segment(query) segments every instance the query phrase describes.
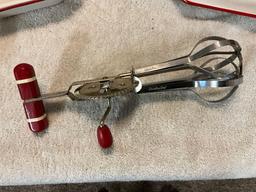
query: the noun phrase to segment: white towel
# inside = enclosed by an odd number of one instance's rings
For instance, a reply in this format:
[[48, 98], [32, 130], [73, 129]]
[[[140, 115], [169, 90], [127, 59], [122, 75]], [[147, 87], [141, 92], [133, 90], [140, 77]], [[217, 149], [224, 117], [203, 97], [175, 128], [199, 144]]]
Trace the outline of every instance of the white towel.
[[[66, 1], [62, 4], [49, 8], [38, 10], [0, 21], [0, 112], [0, 185], [76, 182], [150, 180], [178, 180], [244, 178], [256, 176], [256, 60], [256, 19], [238, 16], [189, 6], [178, 0], [152, 0], [148, 1], [126, 0], [92, 0], [76, 1]], [[32, 64], [36, 71], [39, 84], [43, 93], [65, 90], [73, 81], [118, 74], [130, 70], [132, 66], [136, 68], [187, 54], [200, 38], [215, 35], [237, 40], [243, 48], [244, 64], [244, 82], [233, 97], [227, 101], [214, 105], [206, 105], [191, 94], [180, 92], [174, 92], [153, 94], [114, 99], [113, 109], [107, 121], [111, 129], [114, 140], [114, 149], [103, 152], [97, 144], [96, 129], [107, 105], [102, 101], [94, 101], [74, 102], [67, 98], [62, 98], [45, 102], [50, 126], [43, 136], [37, 137], [28, 129], [21, 101], [12, 71], [16, 64], [24, 62]]]

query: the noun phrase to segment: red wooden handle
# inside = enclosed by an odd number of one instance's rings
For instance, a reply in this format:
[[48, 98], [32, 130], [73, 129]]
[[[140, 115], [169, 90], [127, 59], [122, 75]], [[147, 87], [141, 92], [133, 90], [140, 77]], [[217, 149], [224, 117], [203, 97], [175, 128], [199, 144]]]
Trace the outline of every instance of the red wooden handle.
[[[22, 100], [26, 100], [34, 98], [37, 98], [41, 96], [39, 87], [36, 78], [34, 69], [31, 65], [24, 63], [20, 64], [18, 64], [14, 69], [14, 73], [17, 84], [20, 94]], [[44, 130], [48, 127], [48, 121], [46, 115], [44, 106], [43, 101], [36, 101], [28, 103], [23, 103], [29, 127], [33, 132], [40, 132]]]

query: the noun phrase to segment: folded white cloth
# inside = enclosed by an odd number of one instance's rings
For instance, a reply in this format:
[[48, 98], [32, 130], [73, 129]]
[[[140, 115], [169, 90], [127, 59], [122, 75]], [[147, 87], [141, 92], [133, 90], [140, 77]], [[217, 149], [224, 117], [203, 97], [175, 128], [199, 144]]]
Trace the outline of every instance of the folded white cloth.
[[[121, 0], [95, 1], [97, 0], [77, 1], [67, 1], [57, 6], [39, 10], [0, 21], [0, 60], [1, 64], [0, 77], [0, 185], [76, 182], [88, 182], [122, 180], [173, 180], [243, 178], [256, 176], [256, 88], [254, 84], [256, 80], [256, 51], [255, 47], [256, 37], [256, 19], [191, 7], [178, 0], [127, 1]], [[207, 105], [190, 94], [179, 92], [143, 95], [126, 98], [115, 99], [113, 109], [107, 122], [111, 129], [114, 140], [113, 150], [103, 152], [97, 144], [96, 131], [100, 118], [107, 106], [102, 101], [74, 102], [66, 98], [45, 102], [50, 125], [47, 133], [40, 137], [33, 135], [28, 129], [22, 105], [12, 72], [15, 65], [22, 62], [33, 64], [37, 73], [38, 82], [43, 93], [56, 91], [65, 89], [74, 81], [116, 74], [130, 70], [132, 66], [139, 67], [187, 54], [200, 38], [215, 35], [238, 40], [243, 48], [244, 64], [244, 82], [233, 97], [227, 101], [214, 105]]]

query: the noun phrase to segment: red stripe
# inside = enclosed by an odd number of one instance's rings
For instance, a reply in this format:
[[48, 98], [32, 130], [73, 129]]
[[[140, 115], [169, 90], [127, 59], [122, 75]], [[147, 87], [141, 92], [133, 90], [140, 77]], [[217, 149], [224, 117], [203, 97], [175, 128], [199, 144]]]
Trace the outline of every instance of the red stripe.
[[256, 14], [254, 14], [238, 11], [229, 9], [218, 7], [216, 7], [208, 5], [198, 3], [190, 1], [191, 0], [184, 0], [184, 2], [190, 4], [194, 6], [198, 6], [200, 7], [212, 9], [220, 11], [223, 11], [235, 14], [239, 14], [239, 15], [252, 17], [256, 18]]
[[35, 3], [37, 3], [41, 1], [44, 1], [42, 0], [32, 0], [27, 2], [16, 4], [14, 5], [1, 8], [0, 7], [0, 12], [6, 11], [12, 9], [28, 5]]

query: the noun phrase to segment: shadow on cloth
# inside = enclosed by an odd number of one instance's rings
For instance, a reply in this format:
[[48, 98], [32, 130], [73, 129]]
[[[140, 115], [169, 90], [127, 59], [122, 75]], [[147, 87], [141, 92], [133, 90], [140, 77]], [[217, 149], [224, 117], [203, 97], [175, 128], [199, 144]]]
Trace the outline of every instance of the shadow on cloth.
[[[107, 108], [107, 99], [96, 99], [81, 101], [71, 101], [66, 99], [64, 100], [55, 101], [47, 102], [45, 103], [46, 109], [48, 114], [62, 112], [60, 111], [66, 110], [70, 110], [77, 114], [78, 115], [83, 115], [87, 116], [91, 119], [97, 124], [99, 124], [100, 120], [102, 117]], [[107, 119], [108, 122], [114, 122], [118, 121], [123, 120], [131, 115], [134, 111], [136, 107], [139, 103], [138, 97], [133, 95], [129, 96], [124, 96], [116, 97], [112, 99], [112, 108], [110, 113]]]
[[[91, 70], [91, 64], [87, 64], [87, 62], [83, 60], [85, 54], [86, 56], [87, 47], [90, 42], [88, 34], [78, 29], [74, 31], [74, 35], [69, 39], [68, 44], [65, 48], [58, 66], [56, 66], [56, 72], [54, 78], [51, 83], [49, 90], [54, 91], [62, 88], [63, 89], [69, 87], [72, 82], [76, 81], [81, 80], [81, 78], [87, 78], [88, 74], [86, 73], [95, 73], [95, 71]], [[94, 121], [97, 126], [104, 113], [107, 108], [107, 99], [93, 99], [85, 101], [71, 101], [68, 99], [58, 99], [60, 100], [50, 101], [45, 103], [47, 112], [50, 116], [51, 113], [56, 113], [60, 112], [64, 110], [70, 110], [79, 115], [87, 116]], [[129, 96], [125, 97], [117, 97], [112, 99], [112, 109], [110, 114], [107, 119], [108, 122], [115, 122], [125, 118], [132, 114], [135, 108], [138, 104], [138, 97], [134, 96]], [[83, 71], [80, 78], [77, 73], [78, 70]], [[98, 68], [97, 64], [94, 68]]]
[[84, 1], [80, 0], [63, 0], [65, 1], [59, 4], [48, 8], [44, 8], [32, 11], [25, 14], [20, 15], [7, 18], [3, 18], [0, 22], [0, 36], [4, 36], [9, 35], [21, 30], [26, 30], [39, 27], [42, 27], [48, 24], [52, 23], [56, 23], [60, 22], [66, 18], [71, 16], [75, 11], [79, 9]]
[[256, 19], [255, 19], [248, 17], [236, 15], [224, 12], [208, 9], [206, 9], [189, 5], [185, 3], [181, 0], [173, 0], [174, 3], [180, 12], [184, 17], [192, 19], [205, 20], [217, 20], [222, 22], [226, 22], [236, 26], [240, 27], [245, 30], [252, 32], [256, 32]]
[[[190, 92], [184, 91], [168, 91], [170, 92], [165, 92], [145, 94], [139, 95], [131, 94], [127, 96], [122, 96], [116, 97], [112, 99], [112, 109], [106, 121], [114, 122], [123, 121], [130, 116], [133, 115], [136, 109], [140, 105], [144, 105], [150, 103], [160, 102], [164, 102], [168, 101], [170, 102], [183, 101], [191, 100], [196, 102], [199, 104], [211, 109], [218, 108], [224, 108], [231, 104], [235, 96], [235, 94], [228, 99], [219, 103], [208, 103], [203, 101], [196, 96]], [[81, 115], [85, 115], [87, 116], [98, 124], [107, 107], [107, 99], [96, 99], [84, 101], [69, 101], [66, 99], [60, 101], [48, 102], [46, 104], [47, 113], [50, 115], [52, 113], [56, 113], [60, 112], [64, 110], [70, 110]]]

